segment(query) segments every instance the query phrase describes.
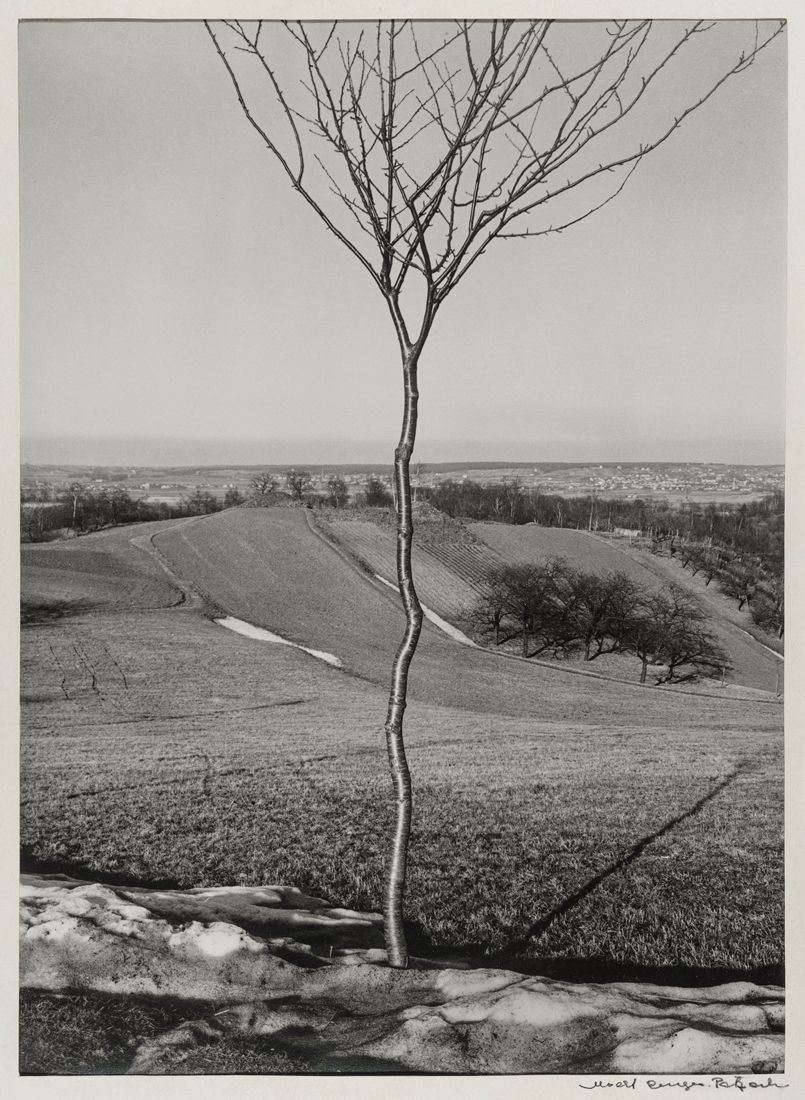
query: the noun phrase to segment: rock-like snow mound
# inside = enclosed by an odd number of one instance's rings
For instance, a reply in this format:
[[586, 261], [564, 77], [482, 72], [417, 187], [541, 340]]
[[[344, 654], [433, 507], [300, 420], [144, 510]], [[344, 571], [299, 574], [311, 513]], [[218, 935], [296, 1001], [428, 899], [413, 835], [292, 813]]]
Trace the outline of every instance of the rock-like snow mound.
[[385, 1066], [388, 1070], [462, 1074], [529, 1073], [773, 1073], [783, 1069], [783, 990], [744, 983], [689, 989], [635, 983], [575, 984], [492, 969], [451, 969], [418, 960], [407, 972], [386, 967], [380, 915], [339, 909], [288, 886], [236, 887], [182, 891], [111, 887], [55, 876], [26, 875], [21, 888], [21, 984], [39, 990], [85, 990], [177, 998], [227, 1006], [140, 1046], [130, 1070], [137, 1073], [162, 1073], [167, 1052], [176, 1068], [176, 1053], [229, 1032], [262, 1036], [328, 1059], [329, 1066]]

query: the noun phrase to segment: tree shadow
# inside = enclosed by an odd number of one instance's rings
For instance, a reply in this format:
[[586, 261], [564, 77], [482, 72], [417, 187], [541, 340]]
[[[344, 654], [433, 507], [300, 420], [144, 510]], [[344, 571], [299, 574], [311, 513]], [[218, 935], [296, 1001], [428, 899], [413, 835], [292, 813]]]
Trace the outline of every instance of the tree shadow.
[[533, 922], [522, 935], [509, 941], [502, 949], [494, 950], [482, 943], [440, 948], [432, 943], [421, 925], [411, 922], [409, 936], [412, 951], [430, 960], [465, 966], [500, 967], [520, 973], [569, 981], [635, 981], [672, 985], [703, 986], [741, 980], [764, 984], [784, 984], [784, 969], [782, 965], [770, 965], [747, 969], [724, 967], [699, 967], [679, 965], [656, 965], [634, 964], [600, 957], [568, 958], [525, 956], [530, 942], [546, 932], [555, 921], [572, 910], [609, 878], [628, 867], [653, 843], [671, 832], [682, 823], [698, 814], [747, 769], [748, 764], [740, 764], [690, 807], [635, 843], [627, 852], [607, 866], [548, 912]]
[[634, 844], [627, 852], [605, 868], [543, 916], [532, 923], [522, 936], [509, 942], [503, 950], [510, 953], [519, 953], [527, 948], [529, 941], [541, 935], [559, 918], [574, 908], [607, 879], [630, 865], [653, 843], [672, 831], [683, 822], [699, 814], [707, 804], [733, 783], [740, 774], [746, 769], [746, 765], [739, 765], [692, 806]]

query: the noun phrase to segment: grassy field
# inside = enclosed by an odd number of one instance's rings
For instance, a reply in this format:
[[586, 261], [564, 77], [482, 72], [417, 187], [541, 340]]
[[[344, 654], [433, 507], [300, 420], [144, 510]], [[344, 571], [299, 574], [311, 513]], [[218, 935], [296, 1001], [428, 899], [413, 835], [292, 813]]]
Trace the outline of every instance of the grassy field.
[[[24, 565], [23, 599], [41, 601], [22, 631], [22, 836], [24, 865], [119, 881], [190, 885], [287, 882], [351, 908], [378, 908], [391, 818], [390, 789], [382, 731], [390, 660], [404, 621], [394, 598], [312, 533], [301, 509], [240, 510], [149, 528], [156, 545], [183, 579], [199, 586], [216, 607], [344, 659], [344, 672], [295, 650], [251, 640], [224, 630], [170, 584], [155, 559], [130, 543], [142, 527], [89, 536], [53, 547], [65, 585], [48, 589], [63, 611], [51, 617], [42, 603], [42, 561]], [[780, 980], [783, 940], [781, 705], [683, 694], [602, 680], [467, 649], [426, 626], [411, 682], [406, 737], [416, 794], [406, 919], [414, 953], [462, 956], [565, 977], [628, 977], [693, 984], [740, 976]], [[23, 1011], [33, 1030], [71, 1059], [76, 1021], [54, 998], [28, 997]], [[228, 1066], [283, 1066], [282, 1056], [230, 1050]], [[84, 582], [94, 607], [64, 607]], [[99, 1008], [91, 998], [82, 1009], [90, 1037]], [[118, 1057], [111, 1038], [96, 1067]], [[82, 580], [89, 565], [110, 587]], [[31, 1066], [47, 1056], [32, 1039]], [[143, 1017], [142, 1034], [158, 1024]]]
[[[22, 597], [23, 622], [102, 608], [124, 609], [169, 606], [180, 599], [180, 593], [170, 583], [164, 571], [154, 559], [130, 543], [133, 531], [116, 528], [96, 533], [91, 537], [36, 544], [23, 544], [20, 549], [23, 580]], [[143, 524], [136, 527], [137, 536], [147, 538], [160, 524]]]
[[[30, 858], [141, 878], [196, 883], [281, 879], [323, 892], [347, 905], [377, 904], [388, 815], [386, 767], [380, 737], [388, 665], [402, 620], [395, 603], [314, 536], [299, 509], [229, 512], [190, 524], [156, 528], [156, 543], [186, 578], [200, 583], [226, 611], [341, 656], [354, 675], [329, 668], [302, 653], [234, 636], [190, 608], [115, 610], [139, 585], [113, 563], [128, 561], [126, 533], [71, 542], [81, 556], [101, 545], [122, 592], [109, 608], [24, 628], [24, 838]], [[670, 965], [668, 913], [684, 912], [673, 960], [691, 966], [767, 965], [779, 959], [779, 940], [762, 932], [746, 899], [776, 896], [777, 911], [762, 904], [763, 921], [779, 920], [779, 839], [780, 706], [682, 695], [574, 675], [465, 649], [427, 628], [407, 719], [418, 804], [410, 912], [429, 943], [499, 950], [520, 941], [531, 926], [659, 831], [640, 856], [610, 874], [520, 952]], [[703, 934], [696, 912], [705, 886], [720, 918]], [[620, 911], [634, 912], [633, 926], [617, 918]], [[674, 867], [692, 892], [680, 891]]]

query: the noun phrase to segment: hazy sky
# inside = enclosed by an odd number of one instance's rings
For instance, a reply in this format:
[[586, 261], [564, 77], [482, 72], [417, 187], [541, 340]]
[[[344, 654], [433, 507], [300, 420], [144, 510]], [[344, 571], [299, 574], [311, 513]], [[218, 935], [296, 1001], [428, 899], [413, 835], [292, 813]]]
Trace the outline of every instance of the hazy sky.
[[[151, 461], [390, 461], [399, 427], [401, 386], [396, 340], [384, 303], [368, 277], [288, 188], [243, 116], [202, 25], [190, 23], [51, 22], [22, 24], [20, 38], [22, 264], [22, 425], [24, 458], [137, 463]], [[785, 42], [779, 39], [641, 166], [619, 198], [586, 222], [557, 236], [500, 243], [481, 260], [442, 309], [420, 365], [421, 417], [416, 453], [423, 462], [451, 459], [783, 461], [785, 314]], [[667, 94], [685, 90], [684, 70]]]

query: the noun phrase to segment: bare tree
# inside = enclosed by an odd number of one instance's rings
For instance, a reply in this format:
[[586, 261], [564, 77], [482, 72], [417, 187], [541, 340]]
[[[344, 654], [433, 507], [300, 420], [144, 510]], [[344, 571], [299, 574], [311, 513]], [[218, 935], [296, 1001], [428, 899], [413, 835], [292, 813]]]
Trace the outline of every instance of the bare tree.
[[365, 504], [370, 507], [389, 507], [393, 502], [392, 494], [387, 487], [384, 481], [377, 476], [372, 474], [366, 478], [364, 491], [363, 495]]
[[427, 466], [421, 462], [417, 462], [415, 466], [415, 478], [413, 486], [413, 490], [414, 502], [416, 502], [421, 494], [421, 491], [423, 483], [423, 475], [427, 470]]
[[[408, 964], [401, 912], [411, 814], [411, 784], [402, 737], [408, 674], [421, 629], [422, 614], [411, 570], [412, 514], [410, 463], [416, 437], [419, 361], [441, 305], [495, 240], [554, 234], [585, 219], [614, 199], [643, 159], [662, 144], [732, 76], [744, 71], [784, 26], [749, 24], [749, 41], [728, 60], [705, 48], [718, 67], [697, 86], [692, 76], [700, 73], [697, 48], [720, 24], [635, 21], [559, 25], [546, 20], [437, 23], [247, 23], [231, 20], [205, 24], [246, 118], [295, 190], [362, 267], [388, 307], [400, 351], [405, 408], [394, 464], [398, 581], [406, 618], [405, 633], [394, 661], [385, 730], [396, 799], [396, 824], [387, 875], [384, 909], [389, 963], [397, 968]], [[662, 91], [663, 75], [693, 54], [686, 102], [670, 105]]]
[[333, 506], [337, 508], [346, 506], [349, 500], [349, 490], [346, 481], [338, 475], [333, 475], [327, 480], [328, 500]]
[[642, 661], [640, 682], [645, 683], [648, 663], [652, 662], [661, 666], [655, 682], [659, 684], [692, 680], [702, 676], [716, 676], [730, 668], [729, 657], [705, 625], [706, 617], [700, 606], [677, 585], [672, 584], [666, 588], [643, 599], [641, 611], [632, 620], [628, 645]]
[[72, 510], [71, 515], [71, 526], [74, 531], [76, 528], [77, 512], [79, 503], [86, 490], [86, 486], [80, 482], [74, 481], [69, 486], [68, 491], [71, 503]]
[[293, 499], [301, 502], [312, 481], [312, 476], [309, 471], [293, 468], [285, 472], [285, 481]]
[[261, 498], [271, 495], [277, 487], [277, 479], [269, 471], [260, 471], [249, 478], [249, 487], [254, 498]]
[[602, 575], [585, 571], [578, 571], [573, 574], [569, 587], [574, 600], [567, 616], [573, 626], [576, 635], [584, 646], [584, 657], [586, 661], [594, 660], [603, 654], [616, 651], [623, 643], [626, 627], [638, 599], [637, 587], [625, 573]]
[[718, 579], [718, 584], [724, 594], [738, 601], [738, 611], [742, 610], [745, 605], [750, 603], [757, 590], [759, 575], [759, 569], [751, 563], [747, 564], [739, 561], [733, 561], [720, 569], [717, 575]]
[[758, 587], [757, 597], [752, 607], [752, 620], [762, 628], [774, 633], [781, 639], [784, 634], [784, 579], [782, 574], [769, 574]]

